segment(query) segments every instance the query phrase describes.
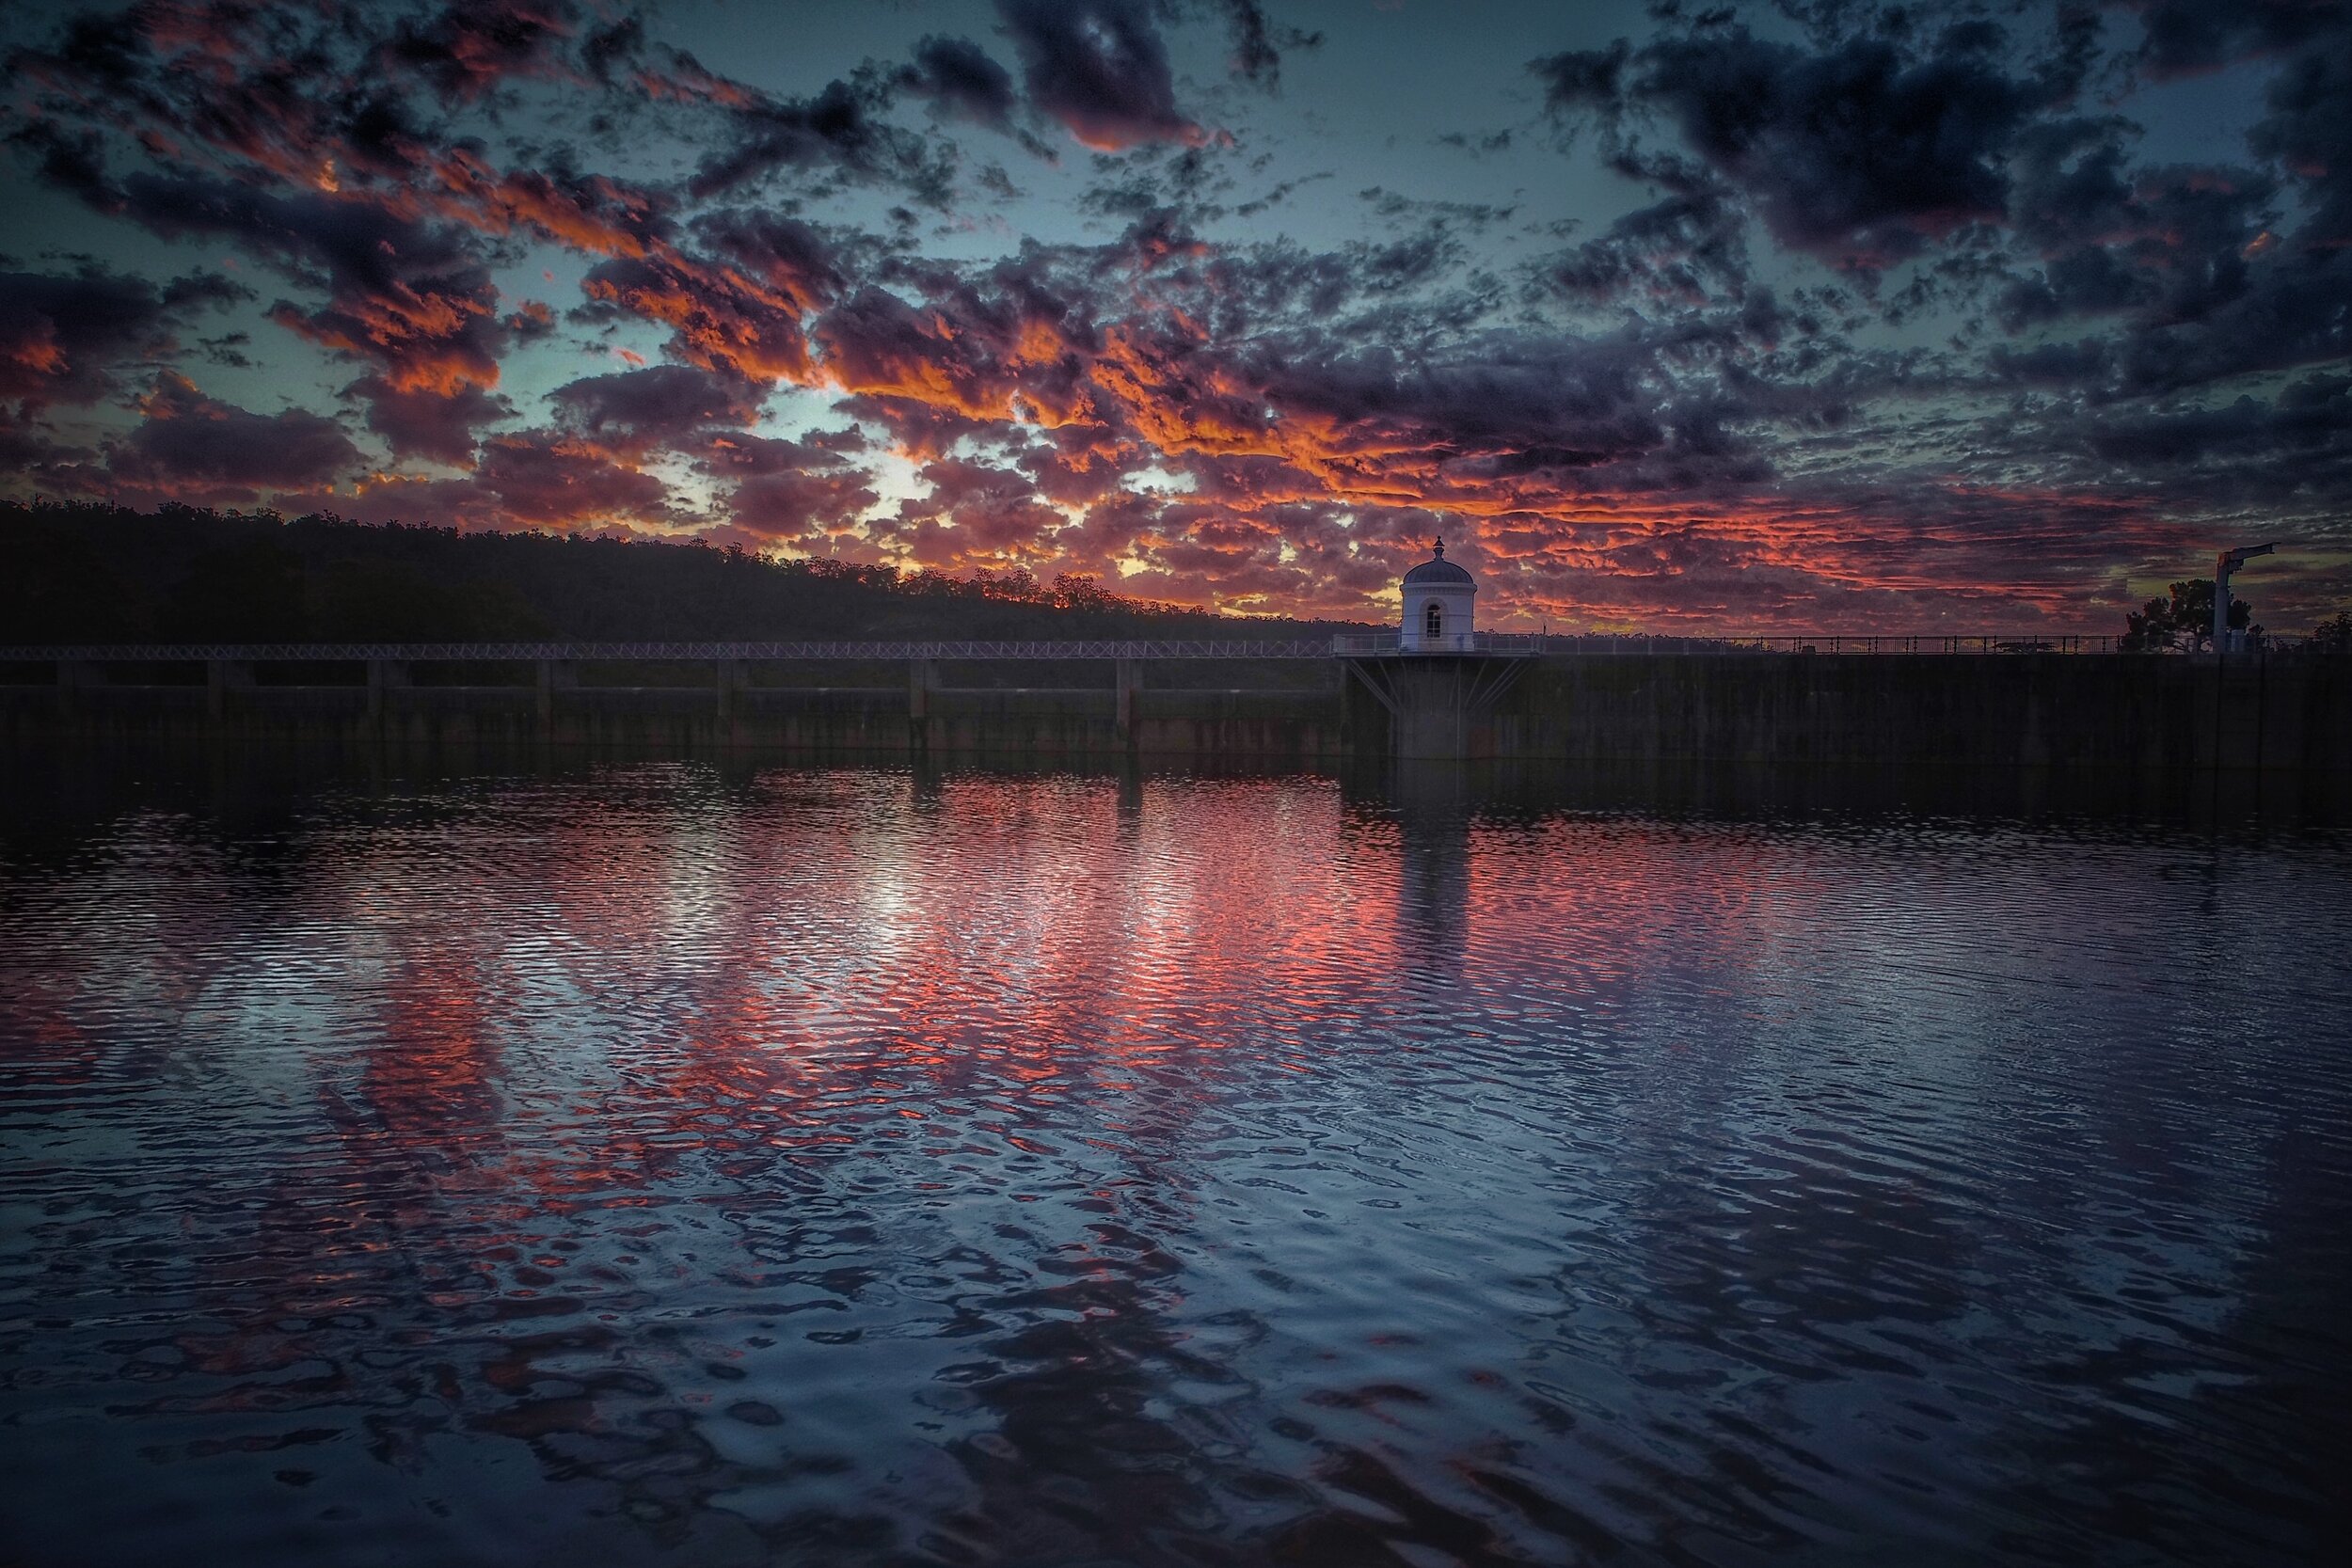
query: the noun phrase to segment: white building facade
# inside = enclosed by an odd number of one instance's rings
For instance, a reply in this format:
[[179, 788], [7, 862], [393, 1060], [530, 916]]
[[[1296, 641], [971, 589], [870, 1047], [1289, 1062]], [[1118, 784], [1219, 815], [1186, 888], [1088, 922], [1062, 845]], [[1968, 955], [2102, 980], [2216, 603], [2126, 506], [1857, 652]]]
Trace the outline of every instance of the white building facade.
[[1445, 560], [1442, 540], [1435, 541], [1432, 559], [1416, 565], [1406, 574], [1401, 584], [1402, 614], [1400, 651], [1406, 653], [1475, 652], [1474, 602], [1477, 588], [1470, 574], [1459, 565]]

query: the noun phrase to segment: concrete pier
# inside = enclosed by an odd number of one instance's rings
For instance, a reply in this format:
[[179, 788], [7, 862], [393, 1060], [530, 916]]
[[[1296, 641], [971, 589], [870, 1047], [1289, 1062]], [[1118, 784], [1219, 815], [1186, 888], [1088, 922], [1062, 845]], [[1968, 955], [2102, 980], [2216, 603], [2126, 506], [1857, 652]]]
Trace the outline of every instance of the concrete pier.
[[1530, 660], [1523, 656], [1401, 653], [1346, 659], [1349, 675], [1381, 705], [1389, 721], [1390, 752], [1398, 759], [1413, 761], [1459, 761], [1495, 753], [1490, 718]]

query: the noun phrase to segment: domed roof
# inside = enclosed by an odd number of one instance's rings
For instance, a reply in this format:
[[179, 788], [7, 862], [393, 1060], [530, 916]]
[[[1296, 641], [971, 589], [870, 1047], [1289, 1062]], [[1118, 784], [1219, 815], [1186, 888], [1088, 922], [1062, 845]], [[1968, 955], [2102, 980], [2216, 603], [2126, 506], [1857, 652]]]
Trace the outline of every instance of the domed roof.
[[1475, 592], [1475, 585], [1470, 574], [1459, 565], [1443, 560], [1443, 546], [1440, 540], [1435, 542], [1433, 558], [1411, 568], [1403, 578], [1404, 586], [1425, 585], [1470, 585]]

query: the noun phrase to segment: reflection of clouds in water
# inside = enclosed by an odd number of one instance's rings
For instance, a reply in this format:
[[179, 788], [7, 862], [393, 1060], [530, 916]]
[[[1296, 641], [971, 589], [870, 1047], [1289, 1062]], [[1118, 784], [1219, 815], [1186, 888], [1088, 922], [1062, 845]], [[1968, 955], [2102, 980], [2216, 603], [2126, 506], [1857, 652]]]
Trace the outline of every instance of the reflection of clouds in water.
[[[728, 788], [672, 768], [479, 788], [422, 804], [328, 800], [261, 875], [179, 819], [126, 821], [102, 852], [8, 879], [0, 909], [1, 1178], [28, 1199], [0, 1259], [66, 1326], [42, 1331], [49, 1383], [0, 1385], [0, 1447], [39, 1510], [74, 1474], [168, 1481], [180, 1543], [251, 1559], [332, 1504], [349, 1529], [421, 1556], [492, 1538], [546, 1545], [601, 1513], [631, 1519], [599, 1559], [901, 1558], [927, 1538], [985, 1557], [1451, 1554], [1464, 1561], [1681, 1550], [1726, 1535], [1794, 1549], [1829, 1519], [1867, 1538], [1987, 1540], [1955, 1518], [2096, 1546], [2046, 1478], [2095, 1472], [2159, 1512], [2182, 1497], [2223, 1521], [2247, 1484], [2300, 1507], [2292, 1392], [2260, 1380], [2246, 1324], [2297, 1325], [2296, 1248], [2325, 1265], [2346, 1184], [2344, 1064], [2310, 1050], [2313, 1020], [2352, 1020], [2340, 972], [2252, 964], [2284, 910], [2319, 943], [2346, 935], [2342, 861], [2287, 846], [2233, 862], [2217, 927], [2167, 895], [2167, 847], [2111, 837], [1849, 819], [1744, 824], [1489, 810], [1448, 769], [1346, 803], [1326, 782], [777, 772]], [[2303, 1327], [2303, 1383], [2342, 1371], [2352, 1350]]]

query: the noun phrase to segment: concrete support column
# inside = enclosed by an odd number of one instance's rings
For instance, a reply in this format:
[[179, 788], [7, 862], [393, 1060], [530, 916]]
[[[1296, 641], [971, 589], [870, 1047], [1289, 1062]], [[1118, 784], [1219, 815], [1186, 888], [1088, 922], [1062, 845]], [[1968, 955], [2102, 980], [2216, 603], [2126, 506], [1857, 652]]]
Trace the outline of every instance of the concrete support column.
[[552, 721], [557, 693], [578, 689], [578, 670], [573, 660], [544, 658], [536, 661], [537, 715], [543, 725]]
[[62, 710], [71, 711], [76, 705], [78, 692], [105, 684], [103, 673], [99, 666], [90, 661], [60, 659], [56, 664], [58, 701]]
[[383, 658], [369, 658], [367, 662], [367, 711], [370, 721], [380, 721], [383, 716], [387, 689], [405, 688], [411, 684], [408, 665], [405, 661]]
[[742, 705], [741, 698], [747, 680], [744, 661], [738, 659], [721, 659], [716, 661], [716, 711], [722, 726], [730, 724], [738, 715]]
[[924, 658], [910, 659], [909, 677], [909, 715], [913, 740], [917, 749], [929, 747], [931, 694], [940, 689], [936, 660]]
[[1136, 696], [1142, 686], [1141, 660], [1120, 657], [1117, 661], [1117, 698], [1116, 703], [1117, 733], [1121, 740], [1132, 745], [1136, 738]]
[[215, 658], [206, 660], [207, 679], [207, 711], [210, 718], [216, 721], [227, 716], [229, 691], [249, 689], [254, 684], [252, 668], [249, 661]]

